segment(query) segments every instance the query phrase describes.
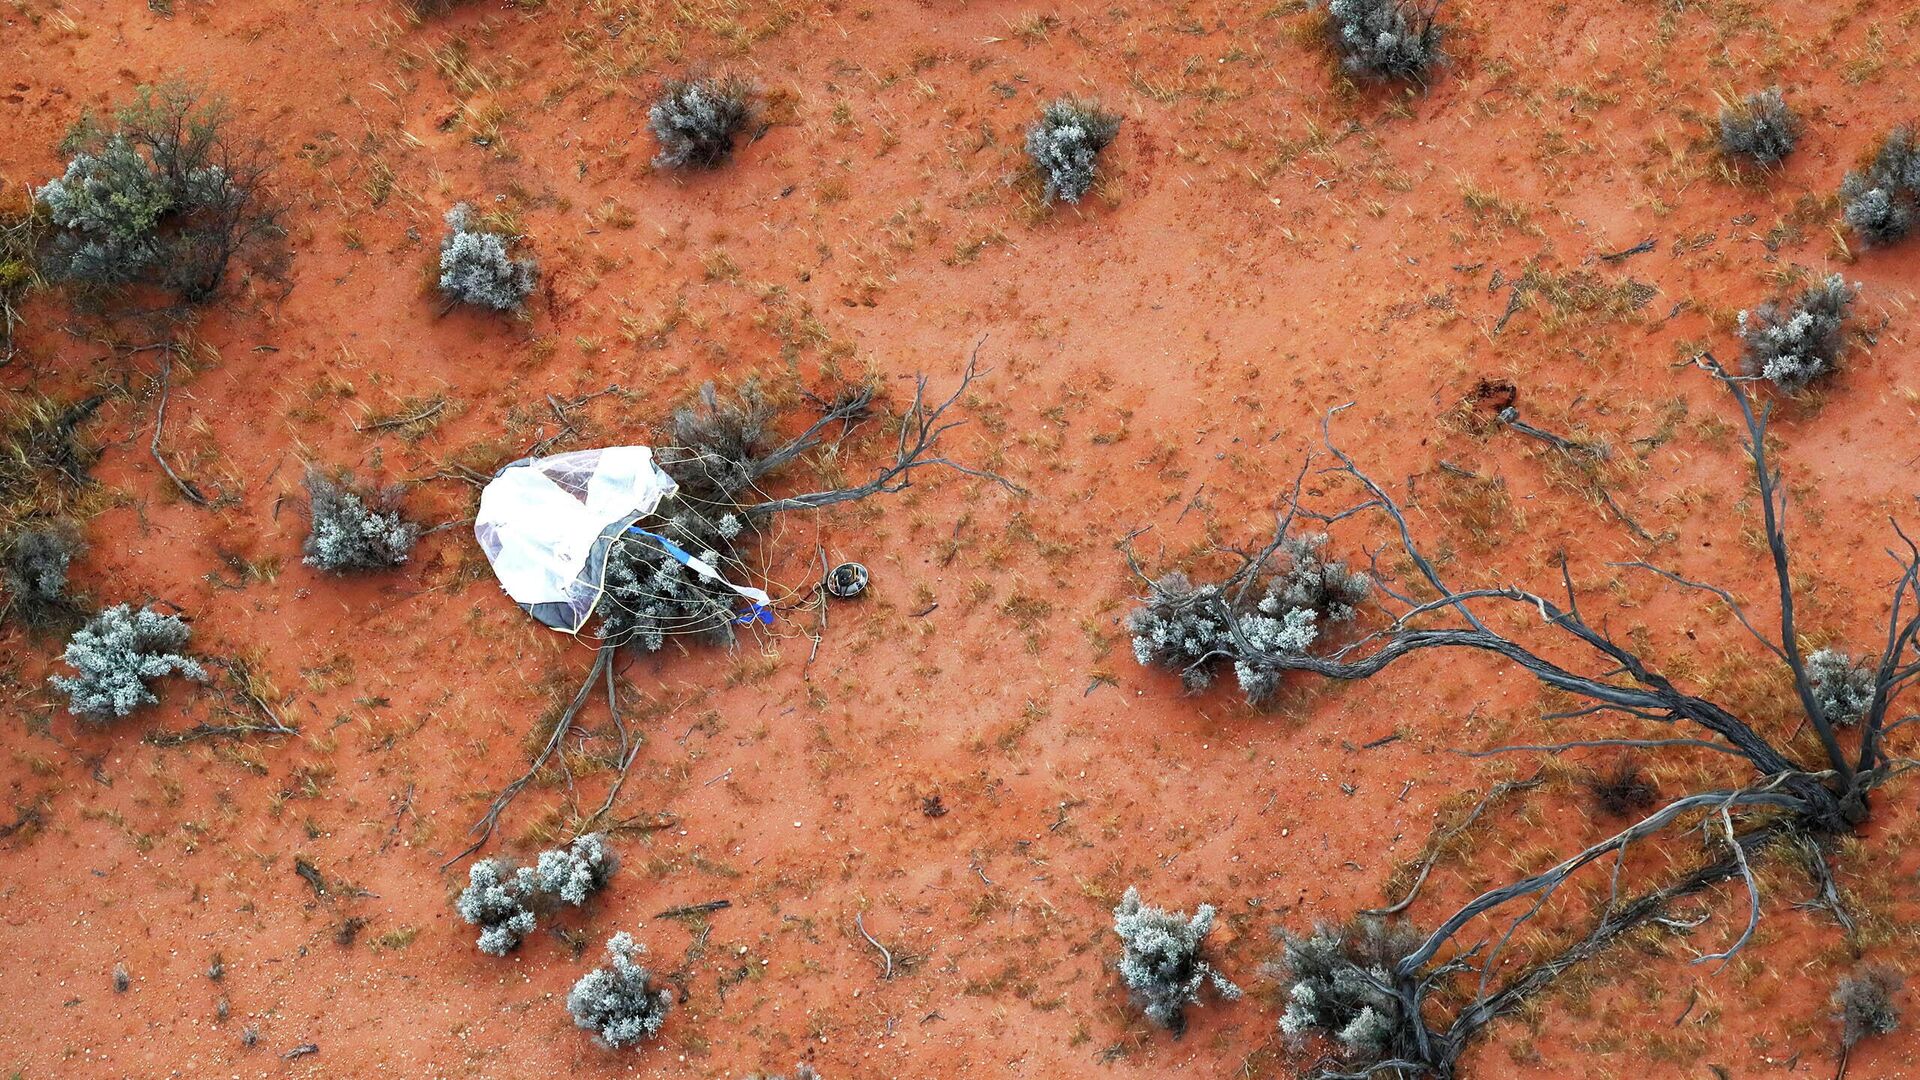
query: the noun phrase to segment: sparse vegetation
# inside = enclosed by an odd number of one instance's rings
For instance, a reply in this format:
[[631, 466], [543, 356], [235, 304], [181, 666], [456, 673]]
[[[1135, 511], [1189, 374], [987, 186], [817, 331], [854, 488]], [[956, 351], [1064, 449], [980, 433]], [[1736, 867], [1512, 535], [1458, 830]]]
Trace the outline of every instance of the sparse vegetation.
[[225, 100], [179, 82], [139, 88], [133, 101], [119, 110], [110, 129], [88, 114], [74, 127], [60, 149], [71, 157], [63, 175], [40, 188], [35, 195], [52, 227], [41, 269], [49, 278], [95, 286], [159, 285], [192, 303], [206, 300], [218, 290], [234, 257], [258, 252], [281, 235], [278, 207], [269, 200], [264, 186], [272, 165], [262, 149], [239, 145], [229, 133]]
[[1135, 1004], [1155, 1023], [1179, 1034], [1185, 1030], [1185, 1007], [1199, 1003], [1202, 988], [1209, 981], [1222, 996], [1232, 1001], [1242, 996], [1239, 988], [1208, 963], [1203, 954], [1203, 942], [1211, 930], [1215, 914], [1213, 907], [1202, 904], [1192, 916], [1143, 905], [1137, 889], [1129, 887], [1114, 914], [1114, 930], [1124, 949], [1117, 966]]
[[1837, 1021], [1842, 1025], [1842, 1046], [1850, 1048], [1868, 1037], [1892, 1034], [1899, 1028], [1899, 1014], [1893, 999], [1905, 982], [1899, 973], [1888, 966], [1870, 963], [1861, 965], [1840, 980], [1832, 996]]
[[1326, 0], [1327, 24], [1331, 42], [1341, 58], [1342, 67], [1347, 73], [1369, 78], [1423, 81], [1430, 70], [1446, 61], [1441, 47], [1445, 29], [1437, 20], [1438, 0]]
[[[1304, 654], [1318, 642], [1327, 627], [1352, 621], [1371, 588], [1369, 578], [1325, 557], [1326, 535], [1310, 534], [1292, 537], [1254, 559], [1221, 584], [1195, 586], [1185, 574], [1176, 571], [1149, 582], [1149, 596], [1127, 618], [1136, 660], [1144, 666], [1157, 667], [1179, 674], [1188, 691], [1209, 687], [1220, 667], [1230, 663], [1247, 701], [1256, 705], [1268, 700], [1280, 685], [1281, 670], [1256, 659], [1261, 652]], [[1275, 558], [1282, 562], [1278, 571], [1266, 569]]]
[[1845, 343], [1844, 326], [1858, 289], [1848, 285], [1841, 275], [1835, 274], [1785, 304], [1771, 299], [1754, 311], [1742, 311], [1739, 316], [1739, 333], [1745, 347], [1744, 361], [1747, 375], [1763, 377], [1788, 392], [1797, 392], [1835, 371]]
[[1907, 126], [1894, 128], [1882, 141], [1869, 163], [1845, 177], [1840, 190], [1846, 222], [1867, 246], [1883, 246], [1897, 242], [1911, 231], [1916, 210], [1920, 208], [1920, 147], [1916, 147], [1914, 128]]
[[70, 713], [87, 720], [101, 722], [126, 716], [140, 707], [159, 701], [147, 684], [174, 673], [196, 680], [205, 680], [206, 673], [199, 663], [180, 652], [189, 641], [191, 630], [181, 618], [143, 607], [136, 611], [123, 604], [102, 610], [71, 636], [62, 658], [77, 674], [51, 676], [49, 681], [55, 689], [68, 695]]
[[14, 354], [14, 331], [21, 318], [20, 308], [26, 296], [39, 282], [38, 253], [46, 223], [44, 212], [32, 199], [23, 197], [15, 204], [13, 192], [0, 192], [0, 366], [10, 362]]
[[35, 632], [61, 627], [81, 615], [81, 603], [69, 592], [69, 571], [71, 560], [81, 552], [83, 546], [77, 529], [69, 522], [48, 521], [26, 526], [0, 538], [0, 585], [4, 585], [5, 593], [0, 619], [10, 619]]
[[449, 230], [441, 244], [439, 289], [450, 301], [502, 312], [519, 310], [534, 290], [538, 277], [538, 264], [533, 258], [512, 258], [509, 249], [516, 239], [485, 228], [467, 203], [457, 203], [446, 214], [444, 220]]
[[333, 574], [386, 569], [405, 564], [420, 533], [418, 526], [406, 520], [397, 509], [399, 488], [375, 490], [356, 487], [350, 476], [331, 477], [319, 468], [309, 468], [304, 479], [309, 495], [310, 532], [303, 546], [304, 563]]
[[1076, 204], [1090, 191], [1097, 176], [1099, 155], [1116, 137], [1121, 121], [1118, 116], [1105, 112], [1095, 103], [1068, 97], [1055, 100], [1045, 106], [1039, 119], [1027, 132], [1026, 151], [1043, 182], [1043, 200], [1050, 202], [1057, 199]]
[[606, 943], [609, 965], [594, 969], [578, 980], [568, 995], [567, 1007], [579, 1027], [590, 1030], [602, 1044], [615, 1050], [657, 1036], [673, 1004], [672, 991], [654, 985], [652, 973], [635, 961], [645, 950], [628, 932], [618, 932]]
[[1719, 134], [1722, 153], [1730, 158], [1745, 159], [1761, 165], [1771, 165], [1780, 162], [1794, 149], [1801, 131], [1801, 121], [1786, 102], [1780, 89], [1776, 87], [1752, 93], [1739, 102], [1724, 105], [1719, 118]]
[[731, 158], [737, 136], [744, 131], [755, 113], [753, 86], [743, 78], [731, 76], [722, 78], [689, 78], [669, 80], [648, 113], [649, 127], [660, 145], [654, 164], [670, 168], [717, 168]]
[[69, 509], [76, 493], [88, 485], [97, 452], [80, 437], [79, 428], [92, 418], [106, 398], [101, 394], [69, 405], [35, 393], [12, 395], [0, 403], [0, 532], [28, 526], [42, 518], [62, 515]]

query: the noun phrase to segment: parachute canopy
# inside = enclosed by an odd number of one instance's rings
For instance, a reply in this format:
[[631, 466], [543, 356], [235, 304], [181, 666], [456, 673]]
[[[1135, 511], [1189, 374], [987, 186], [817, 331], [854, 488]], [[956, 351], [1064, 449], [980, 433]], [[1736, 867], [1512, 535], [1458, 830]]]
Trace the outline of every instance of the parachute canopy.
[[476, 537], [504, 591], [540, 623], [572, 635], [583, 629], [603, 593], [607, 559], [616, 541], [629, 532], [655, 544], [699, 576], [729, 589], [750, 601], [749, 613], [739, 621], [772, 622], [765, 591], [728, 583], [719, 572], [662, 535], [636, 525], [678, 489], [673, 479], [657, 464], [649, 446], [623, 446], [517, 460], [500, 469], [483, 490], [475, 526]]

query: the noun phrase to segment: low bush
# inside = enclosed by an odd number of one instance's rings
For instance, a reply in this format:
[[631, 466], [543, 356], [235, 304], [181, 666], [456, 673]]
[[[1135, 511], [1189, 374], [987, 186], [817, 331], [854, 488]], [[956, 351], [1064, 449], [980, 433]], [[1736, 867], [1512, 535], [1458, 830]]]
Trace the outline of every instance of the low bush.
[[42, 631], [68, 624], [80, 614], [80, 603], [69, 592], [69, 563], [84, 548], [77, 529], [65, 522], [43, 522], [22, 528], [0, 539], [0, 582], [5, 588], [4, 606], [0, 608], [0, 618], [10, 619], [32, 631]]
[[1114, 912], [1114, 930], [1124, 948], [1117, 966], [1133, 1000], [1150, 1020], [1179, 1034], [1185, 1030], [1185, 1007], [1199, 1003], [1201, 990], [1208, 981], [1227, 1000], [1239, 999], [1242, 991], [1207, 962], [1201, 948], [1211, 929], [1215, 913], [1211, 906], [1201, 905], [1192, 917], [1143, 905], [1137, 889], [1130, 887]]
[[1179, 571], [1153, 581], [1143, 605], [1130, 613], [1127, 622], [1138, 663], [1175, 672], [1191, 692], [1210, 686], [1219, 668], [1230, 663], [1247, 701], [1256, 705], [1268, 700], [1280, 684], [1281, 671], [1259, 660], [1259, 653], [1303, 655], [1317, 642], [1327, 626], [1352, 621], [1372, 588], [1366, 575], [1349, 571], [1343, 562], [1325, 559], [1326, 536], [1314, 534], [1286, 538], [1275, 554], [1283, 565], [1243, 596], [1240, 589], [1213, 585], [1196, 586]]
[[1827, 719], [1837, 726], [1851, 726], [1857, 724], [1872, 704], [1876, 686], [1876, 671], [1871, 665], [1856, 662], [1845, 652], [1830, 647], [1808, 654], [1805, 664], [1815, 698]]
[[71, 636], [62, 658], [77, 674], [50, 676], [49, 683], [68, 696], [70, 713], [97, 722], [125, 716], [145, 705], [159, 701], [147, 684], [154, 680], [176, 673], [195, 680], [205, 680], [207, 674], [197, 662], [180, 652], [189, 641], [191, 630], [181, 618], [144, 607], [136, 611], [124, 603], [101, 611]]
[[645, 950], [631, 935], [620, 931], [607, 942], [608, 965], [589, 972], [577, 981], [568, 996], [567, 1007], [579, 1027], [593, 1031], [601, 1044], [616, 1049], [654, 1037], [660, 1031], [673, 1003], [672, 991], [654, 985], [652, 973], [635, 961]]
[[1899, 1026], [1899, 1013], [1894, 1004], [1894, 998], [1904, 981], [1898, 972], [1884, 965], [1864, 964], [1839, 981], [1831, 1000], [1836, 1010], [1836, 1018], [1842, 1026], [1842, 1043], [1849, 1048], [1868, 1037], [1893, 1033]]
[[1116, 137], [1121, 121], [1118, 116], [1103, 111], [1097, 104], [1069, 97], [1055, 100], [1045, 106], [1039, 119], [1027, 132], [1026, 151], [1044, 184], [1043, 200], [1049, 202], [1057, 199], [1076, 204], [1090, 191], [1097, 176], [1099, 155]]
[[41, 265], [48, 278], [106, 287], [147, 284], [164, 287], [195, 303], [216, 293], [233, 260], [282, 237], [278, 207], [268, 199], [264, 184], [272, 166], [260, 148], [239, 146], [228, 133], [229, 117], [224, 100], [178, 82], [139, 88], [133, 101], [118, 111], [110, 128], [89, 115], [82, 118], [60, 147], [70, 157], [63, 175], [34, 193], [52, 227]]
[[1883, 139], [1872, 160], [1862, 168], [1848, 173], [1840, 189], [1846, 222], [1867, 246], [1889, 245], [1905, 237], [1912, 229], [1916, 210], [1920, 208], [1920, 147], [1916, 146], [1914, 128], [1903, 126], [1893, 130]]
[[481, 928], [476, 944], [481, 952], [496, 956], [507, 956], [536, 926], [536, 916], [527, 904], [528, 890], [524, 870], [516, 874], [508, 864], [499, 859], [481, 859], [469, 866], [469, 884], [456, 899], [455, 910], [467, 923]]
[[1836, 273], [1785, 304], [1771, 299], [1753, 311], [1741, 311], [1737, 329], [1745, 347], [1744, 365], [1747, 375], [1763, 377], [1788, 392], [1797, 392], [1834, 371], [1845, 343], [1844, 326], [1857, 291]]
[[619, 866], [618, 857], [607, 847], [603, 833], [589, 833], [576, 838], [567, 848], [544, 851], [539, 856], [533, 872], [534, 888], [572, 906], [580, 906], [593, 894], [603, 889]]
[[1719, 117], [1720, 144], [1723, 154], [1730, 158], [1743, 158], [1761, 165], [1772, 165], [1782, 160], [1795, 148], [1801, 129], [1801, 122], [1786, 102], [1778, 87], [1752, 93], [1740, 102], [1724, 106]]
[[304, 480], [309, 494], [310, 531], [303, 547], [304, 563], [334, 573], [388, 569], [406, 563], [420, 533], [418, 526], [406, 520], [396, 508], [399, 488], [375, 489], [356, 488], [350, 476], [331, 477], [317, 468], [309, 468]]
[[1415, 0], [1326, 0], [1328, 34], [1346, 72], [1363, 77], [1420, 81], [1445, 59], [1441, 46], [1445, 30], [1436, 19], [1438, 0], [1423, 5]]
[[654, 164], [672, 168], [717, 168], [731, 157], [737, 136], [745, 129], [755, 113], [752, 84], [739, 77], [674, 79], [667, 82], [649, 112], [649, 127], [660, 145]]
[[438, 288], [450, 301], [502, 312], [519, 310], [533, 291], [538, 281], [538, 263], [530, 258], [513, 258], [509, 249], [515, 239], [486, 229], [473, 213], [468, 203], [457, 203], [443, 217], [450, 231], [442, 240], [439, 264]]
[[1384, 988], [1391, 985], [1391, 967], [1420, 944], [1419, 936], [1403, 925], [1364, 917], [1343, 928], [1319, 926], [1308, 936], [1286, 935], [1283, 956], [1284, 973], [1291, 983], [1279, 1028], [1289, 1040], [1299, 1043], [1315, 1032], [1330, 1037], [1340, 1045], [1343, 1057], [1352, 1065], [1366, 1066], [1392, 1055], [1394, 1034], [1399, 1024], [1397, 999]]

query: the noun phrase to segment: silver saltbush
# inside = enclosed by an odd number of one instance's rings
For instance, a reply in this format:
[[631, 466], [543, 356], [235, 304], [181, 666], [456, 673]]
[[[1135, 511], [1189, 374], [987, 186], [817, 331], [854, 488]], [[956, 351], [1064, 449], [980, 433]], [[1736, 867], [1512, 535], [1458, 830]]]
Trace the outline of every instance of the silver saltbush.
[[1028, 130], [1026, 141], [1026, 151], [1044, 183], [1043, 199], [1049, 202], [1059, 199], [1075, 204], [1090, 190], [1096, 178], [1099, 153], [1115, 139], [1121, 121], [1119, 117], [1103, 111], [1096, 103], [1062, 97], [1046, 105], [1039, 120]]
[[333, 573], [393, 568], [406, 562], [420, 532], [418, 526], [404, 519], [394, 507], [398, 490], [357, 490], [347, 476], [336, 480], [318, 469], [309, 469], [304, 482], [309, 492], [310, 530], [303, 549], [305, 564]]
[[1905, 237], [1912, 229], [1916, 209], [1920, 209], [1920, 151], [1913, 128], [1902, 126], [1888, 133], [1867, 168], [1847, 173], [1840, 188], [1845, 220], [1867, 246], [1892, 244]]
[[660, 1031], [673, 1003], [672, 991], [654, 985], [651, 972], [635, 961], [645, 950], [628, 932], [618, 932], [607, 943], [608, 965], [586, 973], [572, 988], [566, 1004], [578, 1027], [593, 1031], [603, 1045], [616, 1049], [654, 1037]]
[[1815, 698], [1827, 719], [1835, 725], [1850, 726], [1858, 723], [1870, 708], [1875, 692], [1876, 672], [1871, 666], [1856, 663], [1846, 652], [1826, 647], [1807, 655], [1805, 664]]
[[1283, 672], [1257, 658], [1262, 654], [1302, 655], [1311, 649], [1327, 626], [1352, 621], [1372, 587], [1366, 575], [1350, 571], [1343, 562], [1325, 558], [1326, 535], [1310, 534], [1286, 538], [1276, 555], [1284, 564], [1237, 610], [1229, 590], [1217, 585], [1195, 586], [1186, 575], [1175, 571], [1154, 581], [1143, 605], [1130, 613], [1127, 621], [1136, 660], [1143, 665], [1177, 672], [1190, 692], [1210, 686], [1217, 668], [1229, 663], [1249, 703], [1262, 704], [1278, 689]]
[[1781, 90], [1776, 87], [1752, 93], [1738, 103], [1725, 105], [1719, 116], [1719, 134], [1722, 153], [1731, 158], [1743, 157], [1762, 165], [1772, 165], [1782, 160], [1795, 148], [1801, 129], [1799, 118], [1786, 103]]
[[1337, 1040], [1347, 1061], [1362, 1066], [1390, 1056], [1400, 1016], [1396, 997], [1390, 992], [1392, 964], [1419, 944], [1417, 935], [1401, 924], [1388, 924], [1375, 919], [1362, 919], [1345, 928], [1318, 926], [1310, 936], [1285, 935], [1283, 975], [1291, 981], [1287, 1003], [1278, 1028], [1295, 1045], [1317, 1032]]
[[1817, 286], [1811, 287], [1787, 304], [1770, 300], [1753, 312], [1741, 311], [1737, 330], [1745, 346], [1745, 365], [1748, 375], [1761, 376], [1790, 392], [1798, 391], [1834, 371], [1844, 344], [1844, 325], [1858, 288], [1847, 284], [1842, 276], [1836, 273]]
[[482, 953], [504, 957], [535, 929], [536, 917], [527, 905], [528, 891], [527, 871], [516, 874], [503, 861], [496, 859], [481, 859], [469, 866], [469, 884], [455, 901], [456, 912], [468, 923], [482, 928], [476, 943]]
[[589, 896], [605, 887], [618, 866], [618, 857], [607, 847], [604, 833], [589, 833], [576, 838], [567, 848], [544, 851], [539, 856], [532, 873], [535, 888], [573, 906], [582, 905]]
[[649, 126], [661, 146], [653, 162], [659, 166], [677, 168], [717, 168], [731, 156], [737, 134], [744, 130], [754, 113], [752, 85], [738, 77], [669, 80], [649, 112]]
[[530, 258], [514, 259], [509, 254], [510, 238], [485, 230], [474, 217], [468, 203], [458, 203], [448, 211], [444, 219], [450, 231], [441, 246], [439, 288], [450, 300], [496, 311], [512, 311], [520, 308], [533, 291], [538, 277], [538, 263]]
[[1211, 929], [1215, 913], [1210, 905], [1201, 905], [1192, 917], [1143, 905], [1137, 889], [1130, 887], [1114, 912], [1114, 929], [1124, 948], [1117, 967], [1133, 999], [1150, 1020], [1179, 1034], [1185, 1029], [1184, 1009], [1199, 1002], [1202, 986], [1209, 981], [1227, 1000], [1237, 1000], [1242, 992], [1202, 957], [1202, 944]]
[[199, 663], [180, 652], [190, 639], [190, 627], [177, 616], [160, 613], [147, 606], [135, 611], [123, 603], [101, 611], [70, 637], [62, 659], [77, 672], [74, 676], [52, 675], [48, 682], [68, 696], [70, 713], [96, 722], [125, 716], [141, 707], [159, 701], [147, 683], [174, 673], [199, 681], [208, 677]]
[[1349, 73], [1372, 78], [1422, 80], [1429, 70], [1445, 61], [1440, 46], [1444, 31], [1435, 18], [1438, 0], [1424, 6], [1414, 0], [1327, 0], [1328, 28], [1335, 48], [1341, 55], [1343, 69]]

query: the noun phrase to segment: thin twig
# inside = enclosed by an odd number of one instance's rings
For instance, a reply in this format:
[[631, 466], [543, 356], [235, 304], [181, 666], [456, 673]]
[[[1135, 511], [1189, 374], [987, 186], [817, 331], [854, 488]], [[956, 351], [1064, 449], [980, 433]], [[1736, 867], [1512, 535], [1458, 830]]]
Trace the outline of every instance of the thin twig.
[[864, 928], [862, 913], [856, 912], [856, 927], [861, 935], [871, 945], [880, 952], [884, 960], [884, 968], [881, 978], [885, 980], [891, 979], [893, 972], [893, 958], [891, 952]]
[[191, 482], [181, 477], [166, 460], [161, 451], [160, 444], [171, 387], [170, 378], [175, 347], [171, 346], [161, 352], [163, 356], [160, 380], [160, 394], [150, 446], [151, 456], [184, 497], [196, 506], [205, 507], [210, 506], [210, 500]]

